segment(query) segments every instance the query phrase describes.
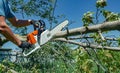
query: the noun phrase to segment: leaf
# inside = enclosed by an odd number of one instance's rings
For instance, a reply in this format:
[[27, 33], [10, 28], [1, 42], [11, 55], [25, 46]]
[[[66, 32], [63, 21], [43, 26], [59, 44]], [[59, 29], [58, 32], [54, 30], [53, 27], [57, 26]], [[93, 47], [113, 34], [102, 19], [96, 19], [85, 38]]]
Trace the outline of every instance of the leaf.
[[112, 21], [119, 20], [119, 18], [120, 18], [118, 13], [116, 13], [106, 10], [102, 10], [102, 13], [105, 18], [106, 21]]
[[103, 7], [107, 6], [107, 4], [106, 0], [97, 0], [96, 5], [97, 8], [105, 8]]
[[94, 19], [93, 14], [93, 12], [88, 11], [88, 12], [84, 14], [82, 19], [83, 23], [83, 26], [90, 26], [88, 25], [93, 23], [93, 17]]
[[113, 58], [112, 54], [108, 52], [104, 54], [106, 55], [104, 56], [107, 56], [109, 58]]

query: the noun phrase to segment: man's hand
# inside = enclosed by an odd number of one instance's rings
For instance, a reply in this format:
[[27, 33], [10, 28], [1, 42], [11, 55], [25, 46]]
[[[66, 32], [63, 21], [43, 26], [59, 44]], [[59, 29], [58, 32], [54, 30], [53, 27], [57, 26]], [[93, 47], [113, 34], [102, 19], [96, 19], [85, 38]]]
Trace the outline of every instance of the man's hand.
[[31, 48], [33, 46], [28, 42], [22, 42], [21, 45], [18, 46], [23, 49], [23, 50]]
[[37, 27], [41, 26], [39, 27], [45, 27], [45, 22], [42, 20], [31, 20], [31, 22], [30, 23], [35, 26]]
[[35, 26], [37, 26], [35, 27], [39, 26], [39, 24], [40, 24], [38, 20], [31, 20], [31, 22], [30, 23]]

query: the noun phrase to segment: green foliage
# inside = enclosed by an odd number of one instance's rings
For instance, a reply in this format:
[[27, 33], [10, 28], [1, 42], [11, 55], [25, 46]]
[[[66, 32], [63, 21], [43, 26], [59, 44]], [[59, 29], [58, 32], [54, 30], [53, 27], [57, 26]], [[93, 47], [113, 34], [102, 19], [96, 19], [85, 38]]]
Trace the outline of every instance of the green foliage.
[[120, 38], [117, 38], [118, 42], [119, 47], [120, 45]]
[[[76, 61], [75, 66], [75, 71], [72, 73], [76, 72], [74, 73], [78, 72], [79, 73], [85, 73], [83, 72], [90, 73], [97, 73], [98, 71], [97, 70], [97, 66], [93, 60], [91, 60], [87, 53], [84, 49], [85, 48], [78, 48], [78, 49], [73, 51], [73, 52], [75, 59], [75, 63]], [[119, 64], [120, 66], [119, 59], [119, 54], [120, 56], [119, 52], [112, 51], [106, 50], [97, 50], [97, 54], [99, 58], [99, 59], [102, 63], [103, 65], [107, 67], [109, 72], [112, 73], [118, 73], [119, 71]], [[101, 70], [100, 73], [104, 73], [105, 72]], [[94, 53], [93, 56], [94, 58]]]
[[52, 5], [54, 1], [55, 0], [27, 0], [29, 1], [23, 0], [10, 0], [10, 2], [12, 6], [11, 6], [13, 10], [13, 11], [18, 13], [21, 12], [26, 15], [31, 16], [31, 15], [38, 16], [45, 18], [48, 18], [50, 14], [53, 9]]
[[[107, 10], [103, 8], [108, 5], [107, 4], [106, 0], [97, 0], [96, 3], [96, 10], [97, 10], [95, 14], [94, 12], [95, 15], [92, 14], [94, 13], [92, 11], [89, 11], [84, 14], [82, 19], [84, 27], [85, 26], [89, 26], [89, 25], [94, 23], [98, 24], [99, 23], [98, 20], [99, 22], [99, 17], [104, 17], [103, 21], [106, 22], [115, 21], [120, 19], [120, 17], [119, 13], [115, 13]], [[82, 73], [86, 72], [87, 73], [97, 73], [97, 71], [101, 71], [98, 73], [104, 73], [103, 69], [102, 69], [95, 64], [95, 60], [89, 58], [88, 53], [87, 53], [83, 50], [81, 50], [85, 48], [78, 48], [78, 50], [74, 51], [74, 53], [75, 51], [74, 56], [76, 56], [76, 72]], [[105, 70], [111, 73], [119, 73], [120, 71], [119, 72], [119, 67], [120, 63], [118, 59], [120, 54], [119, 53], [119, 52], [112, 51], [106, 50], [103, 49], [105, 48], [100, 48], [103, 50], [96, 50], [96, 53], [98, 56], [99, 61], [102, 62], [100, 65], [105, 67]], [[100, 34], [98, 32], [99, 30], [99, 28], [97, 32], [96, 30], [96, 33], [89, 33], [88, 35], [92, 37], [92, 39], [86, 39], [88, 44], [90, 43], [91, 45], [91, 43], [100, 45], [105, 46], [115, 46], [119, 47], [120, 43], [120, 39], [119, 38], [115, 41], [102, 40]], [[92, 57], [96, 58], [95, 55], [95, 53], [94, 55], [92, 51], [93, 56]], [[108, 33], [106, 32], [104, 33], [106, 34]], [[95, 20], [92, 19], [95, 18]], [[97, 69], [99, 68], [100, 70]], [[103, 33], [105, 32], [101, 32]]]
[[91, 34], [89, 35], [95, 39], [93, 40], [99, 44], [103, 42], [101, 39], [100, 35], [97, 33], [93, 34]]
[[5, 72], [5, 68], [3, 64], [0, 64], [0, 72]]
[[[55, 22], [57, 21], [55, 17], [51, 15], [53, 14], [52, 13], [54, 10], [53, 6], [55, 2], [55, 0], [26, 0], [28, 1], [24, 0], [9, 0], [9, 2], [13, 11], [16, 13], [20, 13], [19, 14], [21, 13], [21, 15], [23, 18], [23, 19], [27, 16], [28, 17], [34, 17], [32, 16], [37, 17], [38, 17], [40, 18], [36, 20], [43, 19], [48, 19], [46, 20]], [[27, 27], [23, 27], [19, 29], [20, 28], [13, 28], [15, 27], [11, 28], [16, 32], [14, 33], [18, 33], [16, 34], [20, 33], [18, 34], [24, 35], [28, 33], [27, 31]], [[30, 18], [32, 19], [34, 18]], [[53, 20], [54, 18], [54, 21]]]
[[[92, 60], [84, 49], [85, 48], [78, 48], [75, 50], [70, 51], [72, 52], [68, 52], [70, 53], [72, 58], [70, 59], [69, 59], [63, 55], [65, 53], [57, 54], [58, 55], [52, 53], [52, 55], [57, 55], [55, 56], [50, 56], [51, 54], [46, 55], [46, 58], [44, 55], [45, 54], [47, 53], [45, 52], [50, 52], [48, 53], [52, 52], [47, 50], [40, 52], [39, 53], [40, 55], [35, 56], [31, 55], [31, 56], [28, 61], [29, 62], [24, 63], [20, 62], [22, 63], [12, 63], [6, 60], [1, 63], [0, 66], [0, 72], [7, 72], [10, 70], [6, 68], [10, 68], [20, 73], [31, 73], [29, 72], [36, 73], [45, 73], [49, 72], [54, 73], [82, 73], [86, 72], [87, 73], [95, 73], [99, 72], [96, 70], [98, 69], [97, 66], [93, 60]], [[118, 52], [106, 50], [97, 50], [97, 54], [99, 58], [99, 59], [102, 63], [103, 65], [107, 67], [109, 72], [112, 73], [119, 73], [119, 67], [120, 63], [119, 60], [120, 53]], [[104, 73], [105, 72], [101, 70], [100, 73]], [[41, 52], [42, 53], [45, 53], [42, 55], [41, 57]], [[94, 53], [93, 56], [94, 58]], [[37, 61], [38, 60], [40, 61]]]
[[118, 13], [116, 13], [106, 10], [102, 10], [102, 13], [105, 18], [106, 21], [112, 21], [119, 20], [119, 16]]
[[[73, 68], [71, 66], [73, 58], [72, 57], [72, 50], [71, 50], [69, 45], [65, 44], [66, 43], [59, 42], [55, 43], [57, 42], [51, 42], [53, 43], [48, 43], [36, 52], [32, 54], [28, 57], [26, 62], [25, 63], [19, 62], [21, 63], [16, 63], [16, 65], [15, 65], [16, 67], [14, 67], [15, 70], [22, 73], [26, 72], [41, 73], [53, 72], [57, 73], [55, 72], [62, 73], [60, 72], [65, 72], [67, 73], [68, 70], [68, 72], [73, 71]], [[22, 68], [22, 72], [21, 70]]]
[[105, 8], [103, 7], [107, 6], [106, 0], [97, 0], [96, 3], [96, 7], [99, 8]]
[[93, 24], [93, 20], [94, 16], [93, 18], [93, 12], [89, 12], [88, 10], [88, 12], [84, 14], [82, 19], [83, 23], [83, 26], [89, 26], [89, 24]]
[[[109, 72], [112, 73], [119, 73], [119, 67], [120, 63], [118, 59], [119, 55], [120, 56], [119, 52], [112, 51], [106, 50], [107, 51], [102, 51], [101, 53], [100, 50], [98, 54], [99, 56], [99, 57], [103, 64], [107, 67]], [[103, 58], [103, 56], [104, 56], [104, 57]]]

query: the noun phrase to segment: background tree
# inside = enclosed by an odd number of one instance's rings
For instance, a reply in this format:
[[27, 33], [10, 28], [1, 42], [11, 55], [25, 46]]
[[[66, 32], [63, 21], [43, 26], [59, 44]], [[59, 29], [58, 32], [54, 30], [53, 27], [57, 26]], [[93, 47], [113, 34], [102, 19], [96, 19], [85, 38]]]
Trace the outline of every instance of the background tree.
[[[119, 57], [120, 53], [116, 51], [118, 51], [120, 50], [119, 45], [119, 37], [115, 37], [109, 36], [111, 37], [106, 37], [107, 34], [107, 36], [109, 35], [108, 32], [112, 30], [119, 30], [120, 23], [119, 18], [119, 13], [115, 13], [108, 10], [105, 10], [104, 7], [108, 5], [107, 4], [106, 0], [97, 0], [96, 3], [96, 12], [90, 11], [89, 11], [83, 15], [82, 22], [83, 20], [83, 27], [73, 29], [69, 30], [62, 31], [56, 34], [55, 36], [57, 39], [56, 38], [54, 43], [54, 41], [48, 43], [36, 52], [29, 56], [27, 62], [29, 63], [18, 64], [18, 63], [14, 65], [14, 69], [18, 71], [19, 72], [30, 72], [30, 71], [38, 73], [40, 72], [45, 73], [43, 72], [67, 73], [85, 73], [83, 72], [92, 73], [119, 73], [119, 64], [120, 66]], [[73, 46], [70, 46], [68, 43], [74, 44], [79, 46], [76, 49], [72, 50]], [[102, 24], [101, 22], [98, 18], [102, 17], [104, 18]], [[75, 35], [79, 35], [77, 37], [73, 36]], [[112, 50], [117, 50], [115, 51], [110, 51]], [[69, 32], [69, 34], [67, 33], [65, 32]], [[63, 42], [67, 42], [67, 43], [63, 43]], [[20, 2], [23, 0], [19, 1]], [[68, 37], [71, 36], [73, 37]], [[55, 42], [58, 41], [60, 42]]]
[[[56, 0], [44, 0], [46, 1], [40, 0], [27, 0], [29, 1], [23, 0], [11, 0], [8, 2], [10, 2], [12, 10], [16, 13], [21, 13], [22, 18], [24, 19], [26, 16], [28, 18], [29, 16], [32, 20], [35, 16], [36, 17], [39, 19], [49, 20], [47, 21], [52, 22], [50, 21], [54, 22], [55, 21], [55, 17], [53, 15], [54, 10], [54, 6], [56, 2]], [[21, 30], [21, 27], [18, 31], [18, 28], [14, 28], [16, 31], [16, 33], [23, 34], [24, 35], [28, 33], [27, 31], [27, 27], [23, 27]]]

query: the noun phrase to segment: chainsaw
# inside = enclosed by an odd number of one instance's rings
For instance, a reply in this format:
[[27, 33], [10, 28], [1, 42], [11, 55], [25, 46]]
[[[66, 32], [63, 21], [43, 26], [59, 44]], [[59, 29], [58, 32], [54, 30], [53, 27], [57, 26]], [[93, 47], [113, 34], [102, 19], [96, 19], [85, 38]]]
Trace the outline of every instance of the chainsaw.
[[51, 30], [45, 30], [45, 24], [42, 20], [42, 22], [39, 21], [35, 23], [39, 25], [37, 26], [38, 27], [34, 26], [34, 31], [28, 34], [27, 37], [27, 43], [28, 41], [31, 45], [32, 43], [32, 47], [29, 52], [28, 50], [23, 52], [23, 56], [27, 56], [31, 54], [36, 51], [36, 50], [41, 48], [41, 47], [45, 45], [43, 44], [45, 44], [51, 40], [55, 38], [53, 36], [57, 33], [61, 31], [62, 31], [63, 28], [68, 24], [68, 20], [67, 20], [63, 21], [63, 22], [59, 24]]

